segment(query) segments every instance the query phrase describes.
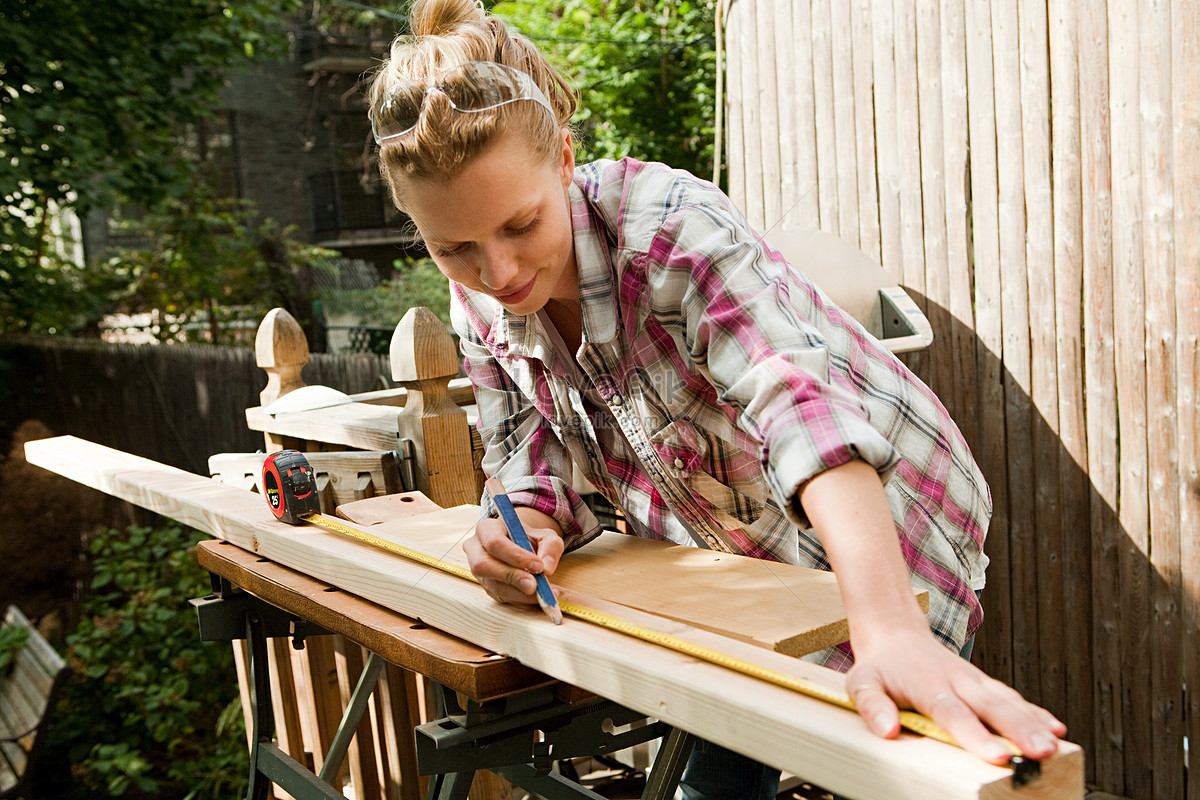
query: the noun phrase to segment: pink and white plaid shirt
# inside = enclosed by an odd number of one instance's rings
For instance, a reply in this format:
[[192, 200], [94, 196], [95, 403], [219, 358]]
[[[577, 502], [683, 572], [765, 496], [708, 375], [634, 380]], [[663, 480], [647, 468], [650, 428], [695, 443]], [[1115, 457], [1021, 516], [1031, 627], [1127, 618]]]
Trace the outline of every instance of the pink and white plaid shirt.
[[[759, 237], [716, 186], [680, 171], [627, 159], [579, 166], [570, 191], [583, 320], [583, 343], [575, 361], [542, 315], [509, 315], [494, 299], [452, 283], [453, 313], [479, 406], [479, 426], [486, 449], [484, 471], [499, 476], [515, 503], [548, 512], [562, 525], [570, 549], [599, 534], [599, 523], [570, 485], [576, 469], [626, 516], [631, 533], [829, 570], [823, 547], [794, 498], [805, 480], [856, 458], [873, 465], [882, 479], [914, 585], [930, 590], [930, 624], [946, 645], [958, 648], [983, 618], [974, 590], [982, 588], [987, 560], [981, 550], [992, 507], [988, 488], [958, 429], [934, 394], [864, 329], [804, 276], [802, 263], [790, 264]], [[851, 659], [845, 647], [820, 652], [811, 659], [844, 670]]]

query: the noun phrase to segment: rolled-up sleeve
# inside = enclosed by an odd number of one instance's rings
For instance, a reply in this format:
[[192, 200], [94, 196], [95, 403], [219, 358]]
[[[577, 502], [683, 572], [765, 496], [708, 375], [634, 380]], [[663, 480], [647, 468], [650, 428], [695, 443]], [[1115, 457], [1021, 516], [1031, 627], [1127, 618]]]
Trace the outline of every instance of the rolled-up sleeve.
[[646, 255], [650, 267], [675, 274], [650, 279], [651, 285], [676, 288], [688, 355], [717, 390], [719, 400], [736, 410], [738, 425], [760, 443], [763, 473], [778, 504], [798, 526], [810, 526], [795, 498], [804, 483], [818, 474], [858, 458], [872, 465], [886, 484], [901, 458], [889, 440], [871, 422], [870, 413], [857, 392], [841, 384], [844, 375], [830, 367], [830, 347], [810, 317], [816, 314], [854, 324], [778, 254], [771, 251], [735, 213], [721, 219], [693, 208], [683, 208], [667, 218], [656, 234]]

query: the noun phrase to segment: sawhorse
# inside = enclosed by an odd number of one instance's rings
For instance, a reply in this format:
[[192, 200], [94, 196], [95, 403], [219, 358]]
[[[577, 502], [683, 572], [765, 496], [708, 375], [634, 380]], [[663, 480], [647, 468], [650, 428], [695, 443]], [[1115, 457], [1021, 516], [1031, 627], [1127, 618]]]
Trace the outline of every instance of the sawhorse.
[[[466, 797], [476, 771], [485, 768], [548, 800], [602, 800], [602, 796], [551, 769], [556, 762], [576, 757], [608, 754], [658, 737], [663, 739], [642, 796], [645, 800], [671, 799], [693, 744], [689, 734], [654, 721], [616, 734], [611, 730], [644, 719], [643, 715], [593, 695], [582, 699], [564, 696], [563, 685], [548, 681], [527, 670], [513, 690], [477, 697], [438, 682], [438, 669], [427, 674], [439, 688], [439, 718], [416, 727], [416, 761], [420, 775], [429, 775], [428, 800], [461, 800]], [[271, 585], [280, 585], [280, 575], [292, 572], [223, 542], [204, 542], [198, 549], [200, 563], [212, 572], [213, 594], [194, 601], [203, 641], [247, 640], [252, 712], [251, 763], [248, 799], [265, 800], [273, 783], [300, 800], [344, 800], [344, 795], [330, 783], [338, 773], [386, 660], [372, 649], [318, 774], [282, 750], [274, 740], [275, 725], [267, 666], [268, 639], [290, 637], [295, 647], [302, 647], [305, 637], [352, 631], [337, 629], [336, 617], [323, 615], [322, 626], [302, 619], [284, 591], [267, 600], [238, 588], [238, 579], [247, 584], [247, 570], [272, 572]], [[311, 602], [313, 592], [301, 593]]]

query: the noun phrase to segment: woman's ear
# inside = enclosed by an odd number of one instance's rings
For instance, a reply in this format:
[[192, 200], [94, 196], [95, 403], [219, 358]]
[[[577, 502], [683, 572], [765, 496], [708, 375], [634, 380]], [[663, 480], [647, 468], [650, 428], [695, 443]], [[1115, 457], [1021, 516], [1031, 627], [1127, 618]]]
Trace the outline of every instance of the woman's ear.
[[575, 163], [573, 145], [573, 140], [569, 129], [564, 127], [560, 135], [561, 139], [560, 143], [562, 147], [561, 156], [561, 178], [564, 188], [568, 187], [573, 181]]

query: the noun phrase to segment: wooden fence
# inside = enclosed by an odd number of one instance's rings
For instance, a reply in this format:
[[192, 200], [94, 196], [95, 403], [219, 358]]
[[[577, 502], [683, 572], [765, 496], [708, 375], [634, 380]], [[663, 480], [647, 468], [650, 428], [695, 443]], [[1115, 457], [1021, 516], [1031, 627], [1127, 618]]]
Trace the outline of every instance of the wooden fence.
[[[138, 345], [58, 338], [21, 338], [0, 341], [0, 377], [10, 390], [3, 416], [14, 426], [25, 419], [40, 419], [57, 435], [73, 435], [200, 474], [206, 474], [208, 456], [220, 452], [253, 452], [263, 449], [262, 434], [247, 428], [244, 409], [259, 405], [259, 393], [266, 385], [266, 375], [255, 363], [254, 349], [188, 345]], [[391, 370], [386, 356], [367, 354], [339, 355], [313, 354], [302, 375], [306, 384], [324, 384], [349, 393], [392, 387]]]
[[959, 422], [992, 485], [996, 511], [986, 547], [992, 559], [976, 663], [1060, 715], [1087, 752], [1089, 781], [1108, 791], [1136, 798], [1200, 798], [1200, 777], [1187, 782], [1186, 741], [1200, 766], [1200, 630], [1200, 474], [1197, 393], [1200, 357], [1200, 1], [1173, 0], [723, 0], [729, 194], [764, 231], [780, 224], [832, 230], [876, 258], [921, 302], [938, 338], [931, 350], [908, 362], [939, 394]]

